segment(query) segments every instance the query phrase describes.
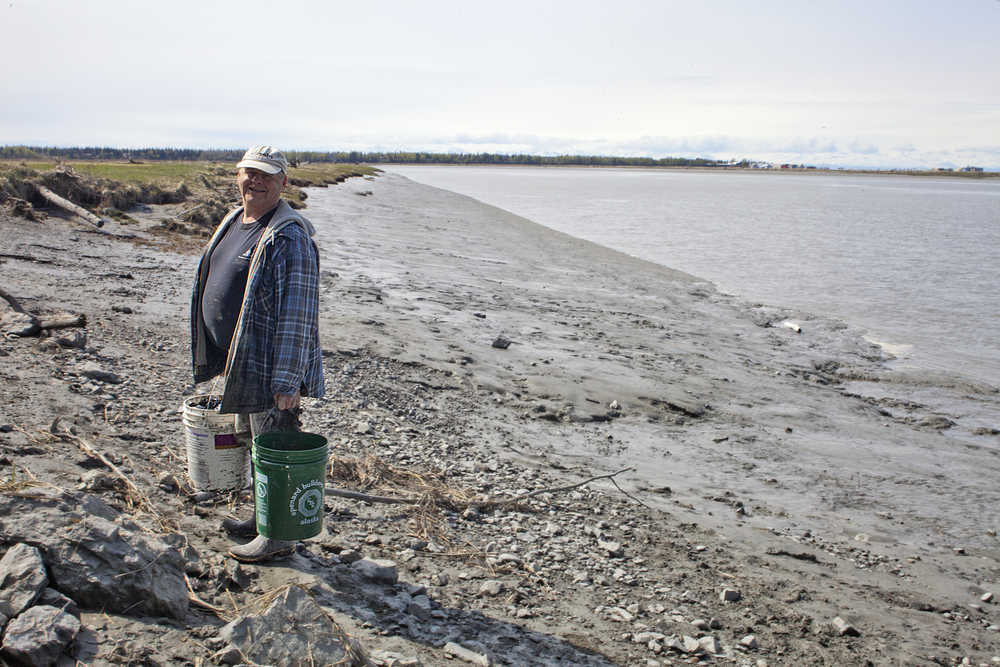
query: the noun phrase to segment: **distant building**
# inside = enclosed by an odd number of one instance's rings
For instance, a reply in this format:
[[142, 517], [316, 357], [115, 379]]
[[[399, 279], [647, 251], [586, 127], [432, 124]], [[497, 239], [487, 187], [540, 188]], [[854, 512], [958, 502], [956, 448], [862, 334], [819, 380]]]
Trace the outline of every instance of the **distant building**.
[[984, 168], [980, 167], [972, 166], [968, 166], [961, 168], [960, 172], [984, 172]]

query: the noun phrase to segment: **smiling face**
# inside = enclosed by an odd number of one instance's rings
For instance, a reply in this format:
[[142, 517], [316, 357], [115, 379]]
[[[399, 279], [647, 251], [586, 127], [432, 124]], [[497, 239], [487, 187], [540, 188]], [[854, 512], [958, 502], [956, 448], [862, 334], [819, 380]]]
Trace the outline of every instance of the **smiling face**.
[[237, 174], [236, 183], [243, 200], [246, 214], [254, 218], [265, 213], [278, 204], [281, 193], [286, 183], [286, 176], [283, 171], [273, 175], [253, 168], [240, 168]]

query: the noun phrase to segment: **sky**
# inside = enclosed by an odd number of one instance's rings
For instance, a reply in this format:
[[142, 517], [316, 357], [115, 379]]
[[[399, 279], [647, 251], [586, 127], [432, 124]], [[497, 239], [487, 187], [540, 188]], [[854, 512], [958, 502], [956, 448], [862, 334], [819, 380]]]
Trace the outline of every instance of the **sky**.
[[174, 0], [156, 3], [137, 0], [0, 0], [0, 145], [234, 148], [267, 142], [283, 149], [577, 154], [744, 159], [850, 167], [911, 168], [980, 166], [1000, 171], [1000, 0], [673, 1], [669, 0], [342, 1]]

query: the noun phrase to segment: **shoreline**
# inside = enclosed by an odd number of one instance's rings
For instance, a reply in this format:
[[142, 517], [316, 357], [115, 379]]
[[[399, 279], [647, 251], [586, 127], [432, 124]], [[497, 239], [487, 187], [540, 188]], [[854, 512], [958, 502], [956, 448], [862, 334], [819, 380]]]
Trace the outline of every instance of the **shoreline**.
[[[571, 171], [538, 175], [539, 180], [515, 170], [462, 174], [442, 170], [402, 167], [385, 169], [423, 183], [465, 193], [549, 226], [672, 268], [677, 267], [713, 283], [716, 289], [745, 300], [804, 311], [823, 317], [839, 317], [855, 329], [867, 328], [865, 335], [895, 358], [895, 366], [937, 374], [948, 371], [973, 383], [1000, 386], [1000, 349], [990, 343], [992, 333], [1000, 333], [987, 316], [996, 300], [984, 287], [958, 287], [976, 279], [972, 269], [949, 268], [942, 259], [928, 261], [927, 273], [940, 275], [936, 284], [925, 284], [919, 275], [911, 285], [905, 267], [888, 246], [889, 258], [875, 254], [876, 244], [860, 244], [866, 231], [854, 225], [829, 239], [818, 221], [836, 223], [818, 210], [803, 213], [801, 249], [788, 242], [753, 240], [754, 235], [768, 236], [768, 226], [752, 221], [744, 228], [724, 222], [701, 221], [695, 209], [688, 233], [678, 219], [694, 204], [682, 194], [686, 188], [719, 196], [733, 191], [729, 198], [751, 209], [782, 206], [788, 195], [753, 195], [770, 181], [745, 174], [714, 186], [714, 179], [689, 174], [690, 179], [658, 178], [646, 171], [645, 189], [679, 201], [675, 207], [660, 206], [656, 199], [636, 193], [635, 212], [619, 200], [635, 193], [637, 186], [623, 173], [585, 176]], [[805, 203], [820, 207], [826, 188], [839, 186], [836, 179], [821, 182], [780, 185], [772, 182], [775, 194], [803, 190]], [[941, 181], [926, 184], [926, 193], [917, 181], [900, 182], [888, 189], [917, 188], [926, 195], [952, 192], [951, 184]], [[903, 233], [900, 254], [915, 257], [933, 252]], [[715, 212], [723, 220], [739, 220], [744, 213], [737, 203]], [[779, 236], [796, 236], [799, 227], [783, 221], [774, 223]], [[858, 205], [857, 219], [876, 214], [863, 198]], [[981, 225], [990, 197], [975, 197]], [[994, 272], [983, 268], [977, 286], [987, 285]], [[833, 261], [812, 249], [812, 243], [828, 248]], [[875, 185], [856, 178], [851, 187], [864, 189]], [[989, 195], [986, 185], [971, 186], [975, 194]], [[978, 261], [950, 263], [950, 267], [978, 266]], [[947, 235], [949, 226], [940, 222], [934, 228]], [[649, 230], [647, 238], [637, 234], [637, 224]], [[965, 245], [981, 246], [979, 240], [962, 238]], [[545, 196], [545, 188], [552, 188], [554, 200]], [[594, 206], [585, 205], [588, 196], [596, 198]], [[665, 221], [666, 233], [657, 227], [662, 217]], [[731, 238], [716, 230], [732, 230]], [[490, 172], [499, 182], [491, 187]], [[843, 258], [852, 257], [856, 269]], [[753, 261], [759, 255], [771, 261]]]
[[[681, 664], [699, 658], [712, 664], [941, 664], [938, 660], [984, 664], [1000, 654], [999, 609], [981, 596], [1000, 592], [1000, 544], [986, 508], [998, 506], [996, 436], [983, 436], [971, 447], [944, 425], [964, 417], [894, 397], [882, 354], [839, 322], [784, 309], [752, 307], [690, 276], [570, 237], [474, 200], [389, 175], [310, 191], [306, 215], [318, 226], [328, 398], [307, 402], [306, 427], [328, 435], [337, 456], [370, 456], [486, 495], [549, 488], [634, 465], [640, 469], [609, 482], [547, 497], [524, 510], [443, 514], [453, 544], [483, 555], [456, 558], [413, 536], [412, 516], [384, 506], [330, 499], [325, 533], [285, 562], [228, 573], [218, 521], [233, 509], [226, 498], [205, 499], [160, 488], [161, 473], [183, 477], [184, 460], [177, 404], [192, 391], [187, 369], [186, 297], [196, 257], [90, 233], [54, 216], [42, 224], [0, 217], [0, 231], [13, 251], [51, 263], [8, 260], [9, 289], [30, 310], [67, 309], [88, 313], [86, 348], [52, 348], [50, 338], [0, 341], [6, 420], [24, 429], [0, 433], [3, 457], [73, 497], [101, 497], [128, 521], [149, 521], [131, 513], [114, 489], [76, 490], [89, 479], [72, 447], [28, 438], [60, 416], [127, 468], [198, 555], [190, 573], [197, 594], [213, 604], [247, 611], [254, 599], [290, 582], [302, 582], [371, 653], [387, 651], [431, 665], [461, 664], [443, 648], [450, 640], [506, 664], [645, 664]], [[181, 624], [85, 610], [99, 656], [125, 637], [138, 638], [168, 665], [212, 653], [198, 646], [223, 623], [193, 609]], [[351, 553], [395, 561], [400, 580], [393, 585], [365, 580], [351, 567]], [[127, 379], [116, 385], [79, 375], [86, 362], [99, 364]], [[671, 649], [668, 637], [705, 639], [712, 651]], [[861, 636], [841, 635], [831, 623], [844, 617]], [[801, 335], [779, 324], [788, 318], [804, 323]], [[740, 601], [721, 601], [725, 588], [740, 591]], [[14, 517], [4, 523], [7, 537], [18, 534]], [[491, 345], [500, 336], [512, 342], [505, 350]], [[154, 225], [157, 210], [139, 219]]]
[[[504, 355], [480, 350], [471, 364], [451, 364], [483, 386], [512, 395], [527, 385], [529, 394], [551, 392], [573, 410], [586, 411], [592, 400], [630, 402], [640, 417], [661, 417], [653, 407], [658, 395], [683, 394], [683, 402], [738, 405], [757, 393], [774, 391], [780, 403], [794, 405], [806, 398], [788, 391], [767, 374], [811, 379], [818, 390], [815, 405], [788, 409], [793, 418], [783, 425], [779, 411], [762, 426], [765, 432], [799, 426], [822, 435], [827, 429], [809, 424], [808, 415], [818, 416], [828, 409], [828, 387], [842, 381], [853, 382], [852, 393], [894, 386], [905, 393], [911, 388], [935, 387], [934, 373], [892, 373], [884, 356], [841, 320], [779, 307], [755, 307], [733, 296], [718, 293], [707, 281], [557, 232], [468, 197], [411, 182], [406, 185], [413, 192], [436, 192], [442, 196], [434, 202], [417, 194], [418, 210], [446, 218], [458, 210], [475, 226], [473, 209], [483, 211], [481, 215], [549, 245], [520, 262], [491, 263], [489, 253], [512, 259], [527, 250], [522, 244], [505, 244], [502, 232], [476, 234], [441, 224], [434, 232], [463, 234], [463, 253], [451, 252], [456, 280], [483, 290], [499, 289], [507, 272], [526, 277], [537, 272], [538, 280], [522, 278], [506, 285], [508, 294], [475, 304], [446, 303], [431, 309], [411, 292], [418, 269], [402, 276], [394, 266], [378, 267], [373, 273], [388, 280], [400, 306], [421, 316], [402, 319], [398, 333], [389, 321], [379, 324], [369, 344], [407, 359], [449, 368], [449, 358], [461, 359], [463, 351], [447, 345], [469, 349], [466, 341], [448, 339], [446, 325], [456, 339], [469, 335], [463, 328], [471, 319], [482, 345], [491, 334], [527, 336], [511, 349], [528, 348], [515, 360], [524, 366], [504, 369]], [[846, 439], [880, 436], [885, 427], [877, 421], [868, 426], [854, 415], [858, 407], [848, 405], [836, 412], [844, 429], [856, 432]], [[375, 237], [393, 256], [418, 243], [420, 234], [395, 227]], [[565, 293], [582, 316], [563, 319], [560, 309], [544, 302], [545, 283]], [[941, 416], [922, 404], [888, 417], [903, 426]], [[996, 387], [954, 381], [942, 390], [983, 392], [982, 401], [996, 407]], [[500, 300], [507, 311], [491, 331], [488, 319], [469, 318], [468, 311], [480, 308], [489, 316]], [[426, 247], [409, 261], [433, 263], [441, 253]], [[643, 328], [636, 334], [615, 312], [636, 315]], [[364, 205], [350, 208], [351, 226], [364, 226]], [[802, 323], [808, 332], [801, 336], [779, 325], [788, 318]], [[676, 349], [666, 364], [654, 358], [653, 340], [665, 350]], [[365, 259], [352, 262], [364, 277], [366, 264], [378, 266], [380, 258], [364, 253]], [[540, 260], [542, 256], [571, 265], [550, 271]], [[943, 433], [934, 429], [924, 447], [931, 448]], [[740, 419], [748, 412], [740, 407], [723, 419]], [[440, 289], [431, 273], [422, 285]], [[421, 318], [437, 320], [425, 330], [419, 326]], [[344, 204], [341, 190], [325, 192]], [[314, 204], [332, 206], [318, 192]], [[612, 345], [611, 355], [590, 347]], [[372, 185], [378, 186], [395, 178], [385, 175]], [[608, 368], [596, 374], [593, 367], [603, 361]], [[740, 364], [748, 368], [743, 378], [736, 378]], [[607, 382], [609, 377], [628, 378], [628, 382]], [[978, 422], [965, 429], [964, 435], [983, 425]], [[587, 315], [593, 315], [596, 326], [588, 327]], [[381, 321], [386, 310], [375, 308], [376, 313]], [[983, 445], [993, 444], [990, 438], [978, 438]], [[581, 278], [587, 289], [577, 291]], [[706, 431], [720, 426], [700, 425]], [[824, 375], [823, 367], [837, 369]]]
[[456, 167], [499, 167], [547, 169], [554, 168], [583, 169], [615, 169], [665, 171], [727, 172], [794, 175], [809, 174], [827, 174], [855, 176], [900, 176], [983, 179], [1000, 177], [1000, 171], [969, 172], [925, 170], [889, 169], [813, 168], [774, 168], [770, 169], [732, 166], [728, 167], [623, 165], [554, 164], [478, 163], [442, 163], [430, 162], [424, 163], [406, 162], [402, 163], [388, 162], [371, 162], [376, 166], [418, 167], [423, 166]]

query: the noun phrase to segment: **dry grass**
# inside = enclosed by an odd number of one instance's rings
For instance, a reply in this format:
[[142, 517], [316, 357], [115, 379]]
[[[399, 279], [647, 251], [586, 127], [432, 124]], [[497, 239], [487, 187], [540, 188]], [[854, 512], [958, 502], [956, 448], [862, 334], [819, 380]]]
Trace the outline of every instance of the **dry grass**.
[[422, 539], [432, 539], [448, 544], [447, 533], [447, 522], [442, 513], [447, 510], [456, 511], [474, 504], [477, 497], [468, 490], [451, 486], [445, 482], [443, 474], [431, 472], [418, 472], [391, 465], [370, 454], [363, 457], [331, 457], [329, 478], [341, 485], [365, 492], [376, 492], [407, 499], [411, 503], [404, 506], [409, 517], [408, 526], [411, 534]]
[[0, 480], [0, 493], [7, 495], [19, 497], [28, 497], [33, 495], [27, 492], [29, 489], [43, 487], [56, 488], [49, 484], [38, 480], [29, 470], [12, 465], [10, 477]]

